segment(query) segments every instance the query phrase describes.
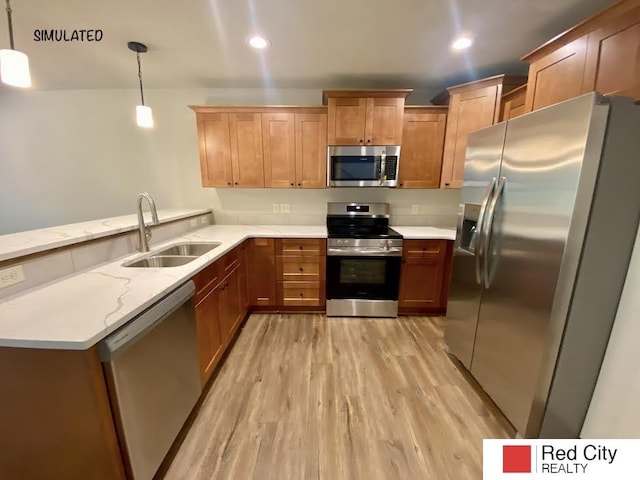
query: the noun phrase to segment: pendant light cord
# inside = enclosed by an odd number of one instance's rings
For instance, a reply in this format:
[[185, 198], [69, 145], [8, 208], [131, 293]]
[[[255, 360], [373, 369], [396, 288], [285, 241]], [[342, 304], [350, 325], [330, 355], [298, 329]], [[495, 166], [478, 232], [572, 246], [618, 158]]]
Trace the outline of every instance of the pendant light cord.
[[10, 0], [6, 0], [6, 9], [8, 21], [8, 25], [10, 40], [10, 48], [15, 51], [14, 44], [14, 37], [12, 23], [12, 10], [10, 4]]
[[[145, 105], [144, 100], [143, 86], [142, 79], [141, 63], [140, 58], [140, 52], [136, 52], [138, 68], [138, 74], [140, 90], [141, 97], [141, 101], [143, 106]], [[9, 0], [7, 0], [8, 3]]]

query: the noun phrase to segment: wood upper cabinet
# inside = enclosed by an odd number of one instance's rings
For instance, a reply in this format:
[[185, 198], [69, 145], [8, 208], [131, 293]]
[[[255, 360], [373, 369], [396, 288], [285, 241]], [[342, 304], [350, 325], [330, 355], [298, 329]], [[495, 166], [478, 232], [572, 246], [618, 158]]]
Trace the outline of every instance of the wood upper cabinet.
[[403, 135], [399, 169], [399, 187], [404, 188], [438, 188], [440, 184], [440, 177], [448, 107], [432, 106], [417, 107], [405, 107]]
[[326, 175], [327, 161], [327, 113], [295, 113], [295, 186], [299, 188], [325, 188], [327, 181]]
[[640, 100], [640, 2], [635, 2], [637, 6], [616, 19], [589, 33], [584, 76], [582, 87], [583, 93], [595, 90], [604, 95], [621, 95], [634, 97], [636, 100]]
[[530, 65], [528, 83], [530, 87], [527, 92], [525, 109], [528, 112], [548, 106], [580, 95], [585, 65], [587, 42], [586, 37], [582, 37], [560, 48], [551, 54], [537, 60]]
[[264, 170], [261, 115], [257, 113], [230, 113], [229, 117], [231, 148], [231, 152], [234, 186], [247, 187], [265, 187]]
[[323, 92], [323, 102], [328, 105], [328, 145], [400, 145], [402, 141], [403, 118], [405, 98], [413, 90], [335, 90]]
[[500, 117], [500, 100], [502, 95], [522, 85], [527, 79], [519, 76], [500, 75], [482, 80], [448, 88], [450, 96], [442, 166], [442, 173], [440, 183], [441, 188], [461, 188], [463, 179], [464, 167], [468, 134], [486, 127], [498, 122]]
[[261, 114], [262, 121], [264, 165], [264, 186], [275, 188], [285, 188], [294, 187], [296, 175], [296, 157], [294, 113], [283, 112]]
[[513, 119], [525, 113], [525, 106], [527, 85], [525, 84], [502, 96], [502, 111], [500, 119], [502, 121]]
[[197, 118], [202, 184], [206, 187], [259, 187], [282, 188], [322, 188], [326, 186], [327, 107], [238, 107], [192, 106]]
[[229, 116], [225, 113], [211, 113], [213, 114], [197, 115], [197, 126], [198, 132], [202, 185], [206, 187], [225, 187], [233, 185], [233, 181], [231, 161], [231, 146], [229, 132]]
[[617, 2], [525, 56], [521, 59], [530, 63], [529, 78], [525, 109], [528, 112], [596, 90], [603, 95], [628, 95], [640, 101], [640, 0], [623, 0]]

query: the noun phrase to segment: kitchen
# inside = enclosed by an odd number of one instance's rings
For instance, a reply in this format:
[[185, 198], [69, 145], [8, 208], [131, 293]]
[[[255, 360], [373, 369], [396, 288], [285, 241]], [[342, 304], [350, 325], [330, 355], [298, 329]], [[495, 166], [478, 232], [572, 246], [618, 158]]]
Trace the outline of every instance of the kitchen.
[[[135, 199], [139, 192], [149, 190], [155, 199], [163, 224], [153, 228], [151, 250], [174, 243], [176, 239], [205, 242], [217, 241], [223, 244], [223, 251], [215, 249], [193, 261], [192, 268], [204, 272], [214, 259], [219, 259], [245, 238], [254, 244], [247, 245], [249, 269], [246, 275], [251, 276], [253, 268], [260, 268], [262, 256], [251, 257], [262, 248], [271, 249], [274, 258], [297, 257], [287, 252], [292, 245], [304, 253], [300, 257], [317, 259], [318, 279], [322, 270], [322, 243], [312, 245], [311, 239], [320, 239], [327, 220], [327, 202], [389, 203], [391, 207], [390, 226], [404, 235], [405, 242], [431, 240], [420, 236], [412, 238], [413, 228], [433, 227], [438, 240], [446, 242], [454, 239], [460, 191], [456, 188], [410, 189], [402, 187], [386, 188], [273, 189], [269, 188], [202, 188], [199, 145], [196, 124], [197, 115], [187, 105], [222, 107], [226, 105], [260, 105], [311, 106], [322, 108], [322, 90], [335, 89], [415, 87], [407, 97], [407, 105], [426, 105], [443, 87], [463, 83], [450, 81], [430, 90], [417, 88], [420, 82], [387, 82], [383, 85], [358, 83], [358, 65], [353, 66], [354, 79], [338, 79], [308, 88], [303, 78], [299, 79], [297, 88], [287, 88], [286, 79], [280, 79], [279, 88], [274, 88], [267, 77], [262, 78], [261, 86], [244, 81], [243, 65], [259, 63], [247, 47], [236, 67], [229, 66], [229, 80], [208, 81], [195, 65], [166, 70], [165, 64], [155, 54], [151, 40], [149, 51], [141, 55], [147, 104], [152, 105], [156, 124], [152, 130], [137, 129], [132, 118], [133, 106], [139, 103], [134, 54], [126, 48], [126, 40], [146, 40], [133, 34], [138, 31], [136, 21], [122, 19], [123, 25], [109, 27], [120, 37], [121, 51], [113, 60], [118, 82], [104, 73], [93, 76], [91, 86], [83, 85], [79, 71], [71, 76], [62, 69], [48, 68], [47, 88], [22, 91], [0, 88], [2, 132], [2, 158], [15, 158], [16, 162], [2, 165], [2, 226], [6, 241], [16, 232], [135, 213]], [[8, 312], [16, 316], [8, 321], [21, 325], [31, 322], [30, 333], [36, 337], [47, 330], [49, 308], [55, 317], [80, 315], [92, 306], [82, 302], [67, 290], [82, 292], [89, 298], [98, 291], [105, 302], [95, 300], [96, 319], [117, 321], [114, 311], [126, 311], [129, 319], [140, 312], [140, 300], [129, 302], [122, 290], [122, 281], [111, 287], [105, 276], [122, 276], [121, 262], [135, 256], [138, 240], [135, 217], [121, 229], [101, 227], [104, 231], [121, 235], [120, 245], [102, 244], [105, 265], [95, 267], [63, 238], [69, 234], [63, 231], [49, 243], [61, 249], [59, 258], [50, 258], [47, 266], [34, 268], [41, 284], [52, 282], [45, 287], [34, 285], [27, 295], [18, 293], [4, 304], [3, 319]], [[84, 58], [93, 51], [88, 45], [29, 45], [29, 31], [49, 25], [42, 18], [52, 12], [32, 12], [31, 25], [16, 24], [17, 48], [21, 45], [29, 52], [34, 84], [45, 79], [37, 76], [39, 58], [43, 64], [54, 61], [56, 51], [63, 57]], [[210, 396], [223, 395], [215, 388], [225, 370], [235, 369], [233, 360], [254, 341], [260, 325], [279, 325], [277, 321], [260, 314], [250, 317], [224, 361], [213, 385], [209, 383]], [[148, 271], [135, 274], [139, 281], [130, 280], [126, 286], [148, 306], [149, 295], [157, 300], [175, 285], [168, 268], [159, 275]], [[276, 442], [271, 448], [275, 455], [282, 446], [281, 430], [266, 422], [267, 430], [245, 433], [262, 437], [238, 447], [249, 455], [255, 453], [255, 441]], [[606, 6], [610, 2], [592, 3], [590, 11], [575, 17], [537, 42], [520, 48], [512, 57], [518, 57]], [[438, 342], [438, 336], [428, 337], [427, 333], [436, 325], [442, 335], [442, 317], [431, 326], [412, 317], [400, 317], [398, 325], [406, 318], [409, 335], [418, 327], [423, 343]], [[228, 230], [227, 237], [219, 233], [204, 239], [192, 225], [194, 219], [217, 226], [238, 225], [240, 230]], [[78, 27], [97, 23], [97, 11], [86, 11], [69, 25], [68, 13], [59, 12], [59, 24]], [[22, 255], [34, 255], [44, 261], [42, 250], [29, 250], [29, 242], [45, 244], [45, 239], [20, 237], [20, 244], [10, 247]], [[170, 16], [166, 24], [175, 23], [184, 35], [190, 35], [186, 17], [173, 16], [174, 11], [166, 6], [158, 15]], [[459, 477], [477, 478], [480, 443], [471, 448], [471, 472], [462, 469]], [[480, 410], [490, 408], [475, 390], [465, 390], [462, 402], [480, 401]], [[313, 332], [321, 338], [326, 326], [321, 317], [307, 317]], [[224, 44], [229, 41], [222, 28], [218, 28], [219, 40], [215, 58], [225, 58]], [[450, 375], [456, 375], [454, 391], [470, 388], [460, 381], [463, 369], [444, 368]], [[273, 262], [263, 270], [270, 276], [284, 275], [286, 266], [296, 263], [282, 260], [280, 274]], [[353, 421], [363, 419], [363, 403], [355, 402], [346, 410], [354, 413]], [[202, 9], [219, 22], [223, 17], [217, 6], [199, 5]], [[75, 270], [81, 272], [87, 269], [101, 270], [91, 277], [105, 280], [86, 283], [87, 276], [73, 274]], [[424, 458], [417, 460], [407, 461], [415, 474], [429, 465]], [[352, 323], [344, 323], [344, 328], [364, 328], [375, 338], [376, 331], [352, 318]], [[387, 351], [411, 351], [409, 343], [387, 344]], [[296, 243], [297, 224], [303, 226], [309, 243]], [[27, 304], [40, 306], [41, 319], [25, 314]], [[284, 281], [269, 280], [277, 297], [284, 293]], [[61, 266], [63, 255], [70, 255], [74, 264], [70, 272]], [[91, 327], [77, 324], [78, 331], [67, 332], [80, 339]], [[356, 345], [346, 330], [344, 346], [356, 353]], [[372, 466], [357, 465], [344, 468], [359, 468], [353, 476], [364, 475]], [[263, 59], [286, 41], [278, 42], [271, 36], [272, 44]], [[16, 23], [20, 16], [18, 10], [25, 7], [22, 1], [13, 6]], [[415, 419], [424, 414], [417, 404], [411, 403]], [[595, 419], [591, 436], [603, 431]], [[148, 282], [153, 293], [137, 292], [134, 287], [143, 289]], [[440, 344], [441, 361], [450, 361]], [[622, 2], [628, 10], [636, 7], [635, 2]], [[454, 463], [444, 462], [443, 469], [455, 469]], [[119, 81], [128, 85], [129, 90], [118, 90]], [[36, 132], [38, 142], [24, 142]], [[236, 367], [248, 369], [239, 356]], [[163, 210], [181, 208], [163, 217]], [[59, 334], [62, 342], [65, 332], [53, 332], [50, 328], [48, 334]], [[490, 435], [511, 435], [499, 429]], [[46, 55], [34, 57], [40, 48], [45, 49]], [[25, 266], [27, 281], [35, 280]], [[80, 237], [94, 234], [82, 234], [82, 227], [74, 234]], [[239, 325], [231, 324], [231, 331], [239, 332]], [[255, 243], [260, 237], [267, 240], [263, 245]], [[90, 331], [81, 341], [87, 341], [93, 335]], [[334, 445], [340, 458], [346, 454]], [[175, 87], [182, 84], [191, 85], [189, 89]], [[425, 366], [412, 364], [417, 372]], [[380, 330], [380, 342], [384, 341], [385, 333]], [[445, 398], [453, 393], [444, 388]], [[207, 209], [213, 209], [213, 218], [209, 217]], [[268, 295], [256, 295], [256, 299], [268, 298]], [[356, 448], [362, 448], [363, 443], [355, 441]], [[363, 357], [375, 362], [365, 351]], [[107, 26], [97, 25], [103, 29], [108, 37]], [[451, 435], [451, 427], [441, 427]], [[448, 110], [454, 105], [455, 91]], [[449, 38], [443, 40], [446, 52]], [[16, 161], [30, 157], [31, 162]], [[260, 227], [279, 224], [278, 228]], [[350, 377], [341, 377], [347, 385]], [[254, 317], [256, 328], [250, 330]], [[196, 439], [189, 443], [198, 447]], [[357, 377], [353, 385], [361, 384]], [[272, 415], [278, 409], [272, 405]], [[423, 375], [435, 374], [426, 370]], [[506, 73], [499, 70], [491, 74]]]

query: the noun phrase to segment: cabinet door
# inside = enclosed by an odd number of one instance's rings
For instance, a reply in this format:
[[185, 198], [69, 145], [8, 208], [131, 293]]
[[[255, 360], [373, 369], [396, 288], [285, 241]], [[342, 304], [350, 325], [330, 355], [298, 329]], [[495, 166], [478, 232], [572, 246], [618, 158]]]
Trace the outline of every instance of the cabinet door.
[[295, 137], [296, 163], [295, 167], [296, 177], [295, 181], [298, 188], [325, 188], [327, 181], [326, 175], [327, 161], [327, 114], [295, 114]]
[[365, 142], [365, 129], [367, 98], [336, 98], [332, 97], [328, 99], [328, 145], [363, 145]]
[[636, 100], [640, 100], [640, 6], [614, 22], [592, 32], [588, 36], [588, 41], [584, 79], [581, 92], [585, 93], [595, 90], [604, 95], [621, 95], [634, 97]]
[[259, 306], [276, 306], [276, 279], [275, 256], [275, 248], [274, 239], [257, 238], [249, 240], [249, 264], [251, 265], [249, 283], [250, 300], [252, 305]]
[[367, 98], [366, 118], [365, 145], [401, 145], [402, 141], [404, 108], [404, 98]]
[[439, 188], [446, 122], [446, 114], [420, 113], [405, 113], [404, 118], [404, 127], [399, 176], [400, 186], [404, 188]]
[[495, 117], [499, 86], [489, 86], [475, 90], [457, 94], [451, 96], [444, 150], [442, 169], [441, 188], [462, 188], [467, 141], [468, 133], [493, 125]]
[[585, 67], [587, 35], [572, 42], [531, 64], [529, 72], [525, 111], [529, 112], [581, 95], [582, 84]]
[[239, 280], [238, 268], [228, 275], [219, 287], [220, 291], [219, 313], [220, 319], [220, 327], [222, 338], [224, 345], [228, 345], [236, 330], [242, 317], [240, 313], [241, 309], [240, 303]]
[[264, 187], [264, 171], [261, 116], [259, 113], [233, 113], [229, 115], [231, 150], [231, 156], [233, 172], [234, 186], [243, 187]]
[[502, 110], [501, 121], [504, 121], [512, 119], [524, 114], [525, 112], [526, 93], [526, 89], [518, 91], [515, 95], [509, 95], [508, 99], [503, 100], [503, 105]]
[[244, 241], [239, 248], [239, 268], [238, 272], [239, 278], [239, 289], [240, 303], [243, 317], [249, 309], [248, 277], [248, 241]]
[[262, 130], [265, 186], [273, 188], [293, 188], [295, 184], [296, 173], [294, 113], [265, 113], [261, 114], [262, 122]]
[[198, 354], [200, 366], [200, 372], [201, 384], [204, 385], [210, 377], [222, 353], [223, 342], [221, 337], [219, 309], [220, 304], [219, 293], [219, 288], [213, 290], [196, 306], [195, 311], [196, 325], [198, 344]]
[[231, 158], [231, 150], [229, 126], [229, 116], [225, 113], [216, 113], [214, 114], [202, 114], [197, 116], [197, 121], [201, 168], [201, 178], [203, 187], [223, 187], [232, 186], [233, 182]]
[[399, 297], [399, 308], [418, 308], [422, 309], [441, 308], [441, 295], [443, 284], [444, 262], [439, 258], [420, 258], [408, 257], [403, 259]]

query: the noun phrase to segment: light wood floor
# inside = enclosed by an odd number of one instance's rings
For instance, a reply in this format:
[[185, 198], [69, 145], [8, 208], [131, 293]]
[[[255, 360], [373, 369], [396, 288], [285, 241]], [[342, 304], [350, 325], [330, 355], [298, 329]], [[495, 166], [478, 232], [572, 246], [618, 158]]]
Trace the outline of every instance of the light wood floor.
[[210, 390], [191, 428], [167, 472], [166, 479], [378, 480], [407, 479], [461, 480], [482, 478], [482, 438], [508, 438], [512, 433], [500, 414], [482, 393], [477, 392], [444, 352], [442, 319], [423, 317], [403, 317], [396, 319], [327, 318], [323, 315], [252, 314]]

